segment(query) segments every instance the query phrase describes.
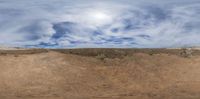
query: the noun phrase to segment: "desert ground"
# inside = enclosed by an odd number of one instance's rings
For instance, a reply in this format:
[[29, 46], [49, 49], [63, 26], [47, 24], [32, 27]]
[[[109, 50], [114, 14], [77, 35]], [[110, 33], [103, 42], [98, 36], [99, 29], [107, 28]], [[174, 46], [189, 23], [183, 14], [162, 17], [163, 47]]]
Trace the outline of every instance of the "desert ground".
[[195, 49], [38, 49], [10, 50], [4, 50], [0, 50], [0, 99], [200, 99], [200, 51]]

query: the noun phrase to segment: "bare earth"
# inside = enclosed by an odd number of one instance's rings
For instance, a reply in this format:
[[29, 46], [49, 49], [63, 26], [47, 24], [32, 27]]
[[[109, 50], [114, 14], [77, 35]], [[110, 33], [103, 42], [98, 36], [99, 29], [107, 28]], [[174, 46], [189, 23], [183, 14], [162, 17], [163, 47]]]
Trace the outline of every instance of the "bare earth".
[[59, 50], [34, 49], [30, 50], [0, 50], [0, 99], [200, 99], [200, 51], [196, 50], [189, 54], [181, 49], [89, 49]]

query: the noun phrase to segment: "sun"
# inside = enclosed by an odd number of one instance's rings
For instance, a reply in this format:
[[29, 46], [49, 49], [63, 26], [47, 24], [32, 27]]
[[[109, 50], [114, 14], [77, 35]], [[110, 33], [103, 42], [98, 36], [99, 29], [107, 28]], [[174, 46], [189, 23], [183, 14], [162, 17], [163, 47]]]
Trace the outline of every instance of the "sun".
[[110, 18], [110, 16], [102, 12], [94, 12], [93, 14], [93, 18], [97, 20], [102, 20], [100, 21], [106, 20]]
[[102, 25], [107, 24], [112, 21], [112, 16], [107, 13], [103, 11], [95, 10], [96, 11], [92, 11], [88, 13], [88, 17], [87, 18], [89, 19], [90, 23], [94, 24], [95, 25], [101, 26]]

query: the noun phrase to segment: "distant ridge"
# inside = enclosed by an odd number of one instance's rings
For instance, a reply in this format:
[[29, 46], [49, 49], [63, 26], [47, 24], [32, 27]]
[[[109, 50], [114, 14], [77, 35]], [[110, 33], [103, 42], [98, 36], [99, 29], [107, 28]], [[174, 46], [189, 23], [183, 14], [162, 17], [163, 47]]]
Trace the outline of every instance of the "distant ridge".
[[26, 48], [15, 47], [5, 46], [0, 46], [0, 50], [26, 50]]

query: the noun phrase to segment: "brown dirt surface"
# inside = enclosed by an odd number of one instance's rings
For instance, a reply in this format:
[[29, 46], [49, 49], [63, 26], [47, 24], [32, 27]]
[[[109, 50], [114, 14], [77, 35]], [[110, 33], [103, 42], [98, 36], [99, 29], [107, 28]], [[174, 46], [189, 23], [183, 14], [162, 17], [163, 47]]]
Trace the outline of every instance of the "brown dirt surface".
[[0, 99], [200, 99], [200, 50], [193, 50], [189, 53], [190, 55], [187, 54], [187, 49], [32, 49], [28, 50], [0, 50]]

